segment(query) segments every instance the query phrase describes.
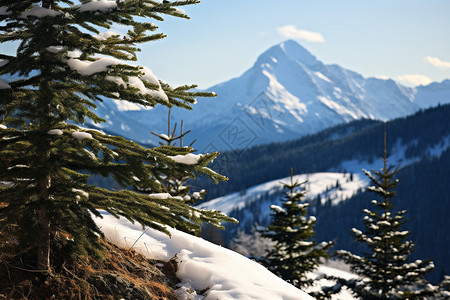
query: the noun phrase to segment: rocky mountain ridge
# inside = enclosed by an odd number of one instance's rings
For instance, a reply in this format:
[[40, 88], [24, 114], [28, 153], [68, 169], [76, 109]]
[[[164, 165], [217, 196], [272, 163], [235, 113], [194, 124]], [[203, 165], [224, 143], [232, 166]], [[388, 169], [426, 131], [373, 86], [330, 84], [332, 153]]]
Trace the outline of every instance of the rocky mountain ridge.
[[[197, 139], [196, 148], [201, 151], [228, 150], [240, 150], [255, 145], [289, 140], [312, 134], [329, 127], [360, 119], [388, 120], [413, 114], [421, 109], [450, 102], [450, 80], [414, 88], [406, 87], [394, 81], [374, 78], [365, 78], [359, 74], [339, 66], [324, 64], [304, 48], [294, 41], [289, 40], [272, 47], [259, 56], [253, 66], [240, 76], [207, 89], [218, 94], [217, 99], [200, 99], [192, 111], [176, 108], [172, 109], [172, 123], [184, 120], [185, 127], [193, 132], [186, 138]], [[99, 114], [107, 119], [108, 123], [99, 126], [106, 131], [127, 137], [141, 143], [157, 144], [157, 140], [150, 135], [151, 131], [162, 133], [167, 133], [167, 107], [158, 107], [146, 111], [136, 106], [124, 107], [117, 101], [107, 100], [98, 109]]]

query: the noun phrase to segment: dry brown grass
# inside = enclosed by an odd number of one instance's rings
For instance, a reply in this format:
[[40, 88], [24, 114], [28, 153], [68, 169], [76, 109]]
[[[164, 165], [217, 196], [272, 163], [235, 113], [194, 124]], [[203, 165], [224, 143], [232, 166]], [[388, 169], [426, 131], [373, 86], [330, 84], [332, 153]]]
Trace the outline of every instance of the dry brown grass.
[[53, 272], [52, 276], [43, 277], [40, 273], [33, 269], [18, 250], [18, 242], [7, 228], [0, 228], [0, 300], [7, 299], [120, 299], [149, 299], [172, 300], [177, 299], [173, 292], [173, 287], [178, 281], [175, 275], [176, 269], [176, 263], [172, 262], [164, 263], [147, 259], [134, 251], [122, 249], [104, 240], [101, 241], [107, 248], [107, 254], [105, 259], [101, 261], [90, 258], [80, 259], [70, 264], [66, 263]]

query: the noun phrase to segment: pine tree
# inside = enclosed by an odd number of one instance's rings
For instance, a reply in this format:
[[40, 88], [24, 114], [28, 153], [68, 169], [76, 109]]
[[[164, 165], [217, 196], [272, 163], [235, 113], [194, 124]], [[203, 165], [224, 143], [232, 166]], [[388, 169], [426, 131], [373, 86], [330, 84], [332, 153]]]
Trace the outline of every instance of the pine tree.
[[424, 276], [432, 270], [434, 266], [431, 260], [409, 262], [409, 257], [413, 251], [414, 243], [407, 239], [410, 232], [402, 228], [406, 222], [405, 218], [406, 210], [395, 211], [394, 207], [395, 189], [399, 181], [396, 177], [400, 167], [388, 166], [388, 158], [386, 148], [386, 132], [384, 138], [384, 152], [383, 161], [384, 165], [381, 171], [364, 171], [374, 185], [367, 189], [377, 194], [380, 199], [371, 201], [376, 210], [364, 209], [365, 216], [363, 220], [365, 228], [364, 232], [354, 228], [352, 229], [357, 241], [363, 244], [367, 250], [360, 256], [344, 251], [338, 251], [338, 256], [350, 265], [352, 271], [361, 276], [360, 280], [351, 282], [349, 286], [356, 295], [363, 299], [422, 299], [428, 295], [433, 295], [434, 288], [425, 281]]
[[[219, 154], [192, 155], [192, 148], [165, 146], [146, 149], [131, 141], [80, 126], [89, 119], [96, 123], [105, 122], [92, 110], [105, 98], [130, 102], [144, 106], [166, 105], [189, 109], [199, 96], [211, 97], [213, 93], [191, 92], [195, 85], [174, 88], [156, 78], [150, 69], [129, 63], [137, 60], [138, 44], [163, 38], [163, 34], [154, 32], [157, 28], [149, 19], [163, 21], [163, 15], [188, 18], [178, 6], [196, 4], [200, 1], [192, 0], [160, 3], [148, 0], [113, 1], [109, 0], [90, 1], [52, 0], [2, 0], [0, 7], [0, 42], [14, 42], [18, 44], [15, 55], [0, 54], [0, 169], [0, 178], [9, 180], [10, 184], [2, 187], [0, 194], [0, 222], [18, 225], [22, 249], [34, 248], [37, 267], [44, 274], [51, 274], [50, 250], [62, 249], [62, 253], [70, 253], [72, 257], [89, 254], [101, 254], [102, 248], [97, 239], [101, 233], [92, 216], [101, 217], [100, 208], [117, 217], [121, 216], [167, 233], [165, 226], [199, 228], [204, 221], [222, 228], [220, 221], [233, 221], [219, 212], [199, 210], [190, 206], [184, 201], [165, 193], [158, 178], [169, 175], [176, 169], [191, 175], [195, 172], [208, 175], [215, 182], [226, 179], [205, 166]], [[88, 174], [112, 176], [120, 186], [144, 185], [152, 188], [153, 194], [147, 195], [126, 190], [112, 191], [87, 184]], [[107, 30], [114, 26], [128, 29], [127, 35], [119, 35]]]
[[293, 172], [291, 168], [291, 180], [290, 184], [282, 183], [284, 187], [288, 190], [282, 203], [282, 207], [275, 205], [271, 206], [273, 220], [266, 230], [262, 231], [262, 237], [270, 239], [274, 243], [274, 247], [270, 250], [266, 257], [261, 261], [270, 271], [299, 288], [303, 288], [313, 284], [313, 280], [306, 277], [307, 273], [313, 271], [318, 267], [321, 258], [328, 258], [327, 250], [332, 246], [332, 242], [322, 242], [318, 244], [312, 239], [314, 235], [314, 231], [313, 227], [316, 221], [314, 216], [307, 217], [307, 207], [310, 205], [304, 201], [305, 191], [295, 191], [300, 186], [305, 183], [293, 182]]
[[[191, 186], [187, 185], [187, 181], [190, 179], [195, 179], [195, 173], [188, 169], [179, 167], [173, 169], [170, 174], [164, 174], [155, 178], [159, 181], [159, 182], [162, 189], [172, 197], [191, 205], [198, 201], [203, 200], [206, 194], [206, 190], [202, 189], [196, 192], [191, 192]], [[173, 146], [170, 148], [175, 149], [175, 144], [179, 143], [177, 150], [183, 152], [187, 151], [187, 155], [192, 158], [196, 157], [194, 153], [196, 151], [192, 147], [196, 140], [192, 141], [188, 147], [183, 145], [184, 138], [190, 131], [190, 130], [183, 132], [183, 119], [181, 122], [180, 131], [177, 135], [177, 122], [171, 129], [171, 108], [169, 108], [168, 117], [168, 129], [167, 134], [158, 134], [153, 132], [151, 133], [161, 139], [160, 144], [162, 146]], [[201, 227], [184, 226], [181, 224], [176, 228], [188, 233], [199, 236], [201, 232]], [[137, 190], [141, 192], [153, 193], [152, 189], [145, 186], [139, 186], [138, 184]], [[179, 156], [179, 158], [183, 158], [183, 156]]]

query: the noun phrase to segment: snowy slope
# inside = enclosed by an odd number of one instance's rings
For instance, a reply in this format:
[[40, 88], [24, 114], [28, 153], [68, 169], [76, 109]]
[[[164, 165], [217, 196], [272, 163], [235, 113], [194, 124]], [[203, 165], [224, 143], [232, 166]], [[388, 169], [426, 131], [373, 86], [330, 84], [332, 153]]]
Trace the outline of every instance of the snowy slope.
[[[103, 211], [101, 219], [96, 219], [97, 224], [111, 241], [126, 248], [132, 248], [151, 259], [168, 261], [175, 256], [178, 262], [178, 270], [177, 275], [181, 280], [181, 286], [178, 291], [180, 299], [243, 300], [263, 299], [272, 300], [291, 300], [314, 299], [276, 276], [260, 265], [235, 252], [210, 243], [202, 239], [170, 228], [171, 237], [151, 229], [143, 231], [139, 224], [133, 224], [123, 218], [119, 220]], [[197, 291], [203, 291], [208, 290], [202, 295], [197, 295]], [[195, 292], [187, 292], [191, 287]]]
[[[202, 151], [241, 149], [254, 145], [297, 138], [307, 134], [314, 133], [331, 126], [357, 119], [366, 118], [386, 120], [411, 114], [419, 109], [450, 102], [450, 81], [434, 83], [424, 87], [408, 88], [394, 81], [363, 77], [357, 73], [338, 66], [324, 64], [296, 42], [290, 40], [272, 47], [258, 57], [253, 67], [240, 76], [207, 89], [218, 94], [217, 99], [200, 99], [192, 111], [173, 108], [173, 122], [184, 120], [186, 129], [192, 130], [191, 139], [197, 138], [196, 148]], [[108, 100], [104, 104], [117, 115], [124, 115], [132, 123], [118, 122], [106, 125], [112, 131], [138, 141], [148, 141], [149, 131], [166, 132], [167, 108], [159, 107], [148, 111], [122, 107]], [[139, 124], [133, 128], [132, 122]]]
[[[326, 172], [320, 172], [318, 173], [295, 175], [293, 181], [306, 182], [303, 186], [306, 193], [305, 200], [314, 200], [320, 195], [323, 206], [328, 198], [333, 206], [341, 201], [349, 198], [356, 193], [358, 189], [366, 187], [369, 183], [366, 177], [356, 174], [352, 175], [352, 181], [349, 174]], [[241, 210], [250, 205], [258, 200], [260, 205], [267, 206], [267, 210], [262, 211], [264, 216], [269, 216], [270, 212], [269, 208], [271, 204], [278, 202], [283, 193], [281, 182], [290, 183], [290, 177], [280, 179], [273, 180], [247, 189], [244, 195], [238, 192], [223, 196], [200, 204], [199, 207], [207, 209], [217, 209], [227, 214], [237, 209]], [[336, 183], [340, 186], [336, 189]]]
[[[289, 183], [290, 177], [280, 179], [271, 181], [248, 188], [245, 192], [236, 192], [199, 204], [198, 207], [208, 209], [217, 209], [239, 220], [239, 224], [224, 224], [228, 228], [220, 234], [226, 245], [236, 236], [239, 230], [249, 233], [255, 225], [262, 226], [268, 226], [271, 220], [271, 205], [281, 205], [281, 201], [284, 197], [286, 190], [284, 190], [280, 182]], [[302, 187], [306, 191], [305, 200], [310, 203], [309, 213], [316, 215], [318, 210], [326, 206], [336, 205], [341, 201], [351, 197], [360, 189], [368, 186], [369, 182], [364, 175], [324, 172], [322, 173], [303, 174], [294, 176], [294, 181], [303, 182], [308, 181]]]

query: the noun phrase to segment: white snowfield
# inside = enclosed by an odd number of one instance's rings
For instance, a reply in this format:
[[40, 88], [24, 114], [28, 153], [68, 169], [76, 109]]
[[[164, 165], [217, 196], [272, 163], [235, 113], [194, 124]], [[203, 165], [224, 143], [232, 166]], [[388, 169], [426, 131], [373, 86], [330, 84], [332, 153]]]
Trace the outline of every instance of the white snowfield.
[[[179, 264], [177, 275], [181, 281], [180, 288], [177, 292], [181, 299], [230, 300], [234, 299], [245, 300], [292, 300], [313, 299], [312, 297], [281, 279], [257, 263], [237, 253], [204, 240], [170, 228], [171, 237], [152, 229], [143, 230], [140, 224], [133, 224], [124, 218], [118, 219], [102, 211], [103, 219], [97, 218], [96, 222], [109, 240], [127, 249], [131, 247], [148, 258], [164, 261], [168, 261], [175, 256]], [[206, 296], [197, 295], [196, 291], [202, 291], [207, 289]]]

